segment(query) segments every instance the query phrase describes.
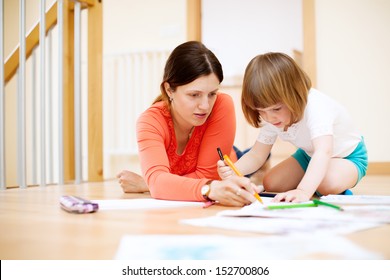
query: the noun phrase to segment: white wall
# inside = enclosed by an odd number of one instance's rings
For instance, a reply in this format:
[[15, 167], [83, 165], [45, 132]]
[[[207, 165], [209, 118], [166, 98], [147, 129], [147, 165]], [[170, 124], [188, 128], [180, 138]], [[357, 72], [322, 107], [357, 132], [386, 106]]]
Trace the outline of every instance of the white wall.
[[105, 0], [103, 11], [103, 31], [104, 35], [103, 42], [104, 46], [103, 50], [105, 54], [116, 53], [120, 53], [137, 50], [161, 49], [172, 49], [186, 40], [186, 0], [166, 0], [162, 1], [158, 0]]
[[284, 52], [292, 56], [294, 49], [301, 51], [303, 47], [302, 26], [302, 9], [301, 0], [202, 0], [202, 40], [209, 48], [213, 50], [222, 63], [225, 75], [229, 78], [233, 76], [242, 76], [246, 66], [253, 57], [259, 54], [271, 51], [277, 51]]
[[[146, 86], [142, 87], [142, 97], [149, 100], [140, 104], [139, 100], [138, 91], [129, 91], [121, 93], [119, 88], [114, 86], [116, 82], [115, 75], [119, 77], [127, 75], [124, 83], [130, 88], [139, 87], [137, 82], [132, 83], [134, 76], [129, 75], [129, 71], [122, 71], [118, 74], [110, 72], [112, 64], [113, 54], [126, 54], [124, 61], [134, 56], [134, 52], [143, 54], [156, 51], [170, 51], [178, 45], [186, 41], [186, 0], [105, 0], [103, 11], [103, 49], [105, 66], [103, 70], [103, 95], [104, 165], [104, 178], [113, 178], [121, 169], [129, 169], [136, 172], [140, 172], [136, 154], [135, 125], [136, 120], [134, 116], [146, 109], [160, 92], [159, 84], [161, 83], [164, 62], [163, 60], [159, 75], [138, 70], [139, 79], [148, 81]], [[118, 105], [118, 95], [122, 103]]]
[[390, 0], [316, 0], [317, 66], [317, 76], [318, 88], [327, 94], [332, 96], [346, 106], [364, 135], [368, 149], [370, 162], [390, 161], [390, 148], [388, 144], [390, 137], [390, 127], [389, 123], [390, 115], [390, 73], [389, 69], [390, 61]]

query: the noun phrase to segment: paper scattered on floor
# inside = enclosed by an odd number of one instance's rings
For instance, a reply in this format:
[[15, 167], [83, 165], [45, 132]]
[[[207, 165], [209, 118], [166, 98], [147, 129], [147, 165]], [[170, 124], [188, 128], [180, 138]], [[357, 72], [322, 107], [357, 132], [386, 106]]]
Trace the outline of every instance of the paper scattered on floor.
[[149, 198], [145, 199], [126, 199], [104, 200], [92, 200], [99, 204], [99, 210], [108, 210], [131, 209], [159, 209], [164, 208], [185, 207], [187, 206], [200, 207], [204, 206], [202, 202], [192, 202], [180, 201], [160, 200]]
[[343, 221], [319, 220], [306, 220], [282, 218], [237, 217], [227, 216], [213, 216], [211, 217], [181, 220], [180, 222], [188, 225], [204, 227], [211, 227], [237, 231], [241, 231], [271, 234], [285, 234], [308, 233], [347, 234], [380, 226], [383, 224], [375, 223], [366, 223], [362, 222], [358, 223], [346, 223]]
[[296, 219], [315, 220], [344, 221], [362, 223], [360, 222], [371, 223], [390, 223], [390, 205], [370, 205], [348, 206], [343, 206], [344, 211], [340, 211], [329, 207], [317, 206], [319, 207], [296, 208], [268, 210], [263, 205], [256, 201], [250, 205], [241, 208], [237, 210], [225, 210], [217, 213], [217, 216], [253, 217], [274, 218], [283, 218]]
[[390, 196], [372, 195], [329, 195], [325, 196], [322, 196], [320, 200], [321, 200], [325, 202], [335, 203], [346, 204], [364, 204], [385, 205], [390, 205]]
[[256, 259], [279, 260], [304, 259], [344, 259], [357, 260], [382, 259], [382, 256], [364, 249], [342, 237], [329, 235], [304, 234], [304, 235], [275, 236], [267, 237], [232, 237], [221, 235], [127, 235], [123, 236], [114, 259], [129, 260], [225, 260], [229, 259], [236, 260], [252, 260]]

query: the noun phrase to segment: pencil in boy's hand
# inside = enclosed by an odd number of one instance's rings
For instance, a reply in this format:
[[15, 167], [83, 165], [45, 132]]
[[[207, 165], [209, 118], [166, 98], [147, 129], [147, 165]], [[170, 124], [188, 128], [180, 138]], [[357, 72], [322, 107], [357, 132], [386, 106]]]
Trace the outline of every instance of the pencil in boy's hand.
[[221, 150], [218, 146], [217, 148], [217, 151], [219, 156], [222, 161], [224, 160], [224, 158]]
[[224, 155], [223, 157], [225, 161], [229, 166], [236, 174], [238, 176], [243, 177], [242, 173], [237, 169], [231, 160], [228, 156], [229, 155]]
[[[228, 156], [229, 155], [224, 155], [223, 157], [225, 161], [236, 174], [238, 176], [243, 177], [243, 174], [236, 168], [234, 164]], [[260, 196], [255, 192], [253, 194], [258, 201], [263, 204], [263, 202]]]

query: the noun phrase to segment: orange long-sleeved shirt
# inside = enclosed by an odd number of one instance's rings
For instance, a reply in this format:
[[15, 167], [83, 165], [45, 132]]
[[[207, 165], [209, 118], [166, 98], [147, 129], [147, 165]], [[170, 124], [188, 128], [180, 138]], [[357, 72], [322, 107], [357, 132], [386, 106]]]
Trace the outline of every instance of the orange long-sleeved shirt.
[[232, 98], [228, 94], [218, 93], [212, 112], [204, 124], [195, 128], [188, 142], [182, 155], [176, 154], [177, 144], [171, 115], [164, 101], [153, 104], [137, 119], [137, 137], [141, 167], [146, 182], [149, 187], [152, 197], [159, 199], [194, 201], [204, 201], [200, 189], [208, 180], [219, 180], [216, 164], [219, 158], [216, 148], [220, 147], [224, 153], [230, 153], [233, 162], [237, 159], [233, 148], [236, 126], [234, 106]]

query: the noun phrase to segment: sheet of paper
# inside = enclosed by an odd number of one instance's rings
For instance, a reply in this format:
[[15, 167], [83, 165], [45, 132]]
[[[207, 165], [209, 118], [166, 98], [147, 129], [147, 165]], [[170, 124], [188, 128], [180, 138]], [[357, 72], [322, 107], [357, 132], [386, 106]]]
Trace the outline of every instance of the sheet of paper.
[[281, 209], [269, 210], [265, 208], [265, 206], [257, 202], [255, 202], [250, 205], [244, 207], [238, 210], [227, 210], [217, 213], [218, 216], [252, 217], [284, 218], [323, 220], [340, 221], [362, 222], [377, 223], [390, 223], [390, 206], [382, 205], [345, 206], [343, 206], [344, 211], [340, 211], [333, 208], [323, 206], [302, 208]]
[[179, 221], [182, 223], [194, 226], [211, 227], [237, 231], [241, 231], [261, 233], [272, 234], [285, 234], [308, 233], [317, 234], [317, 233], [340, 234], [346, 234], [371, 228], [380, 226], [383, 224], [358, 222], [354, 223], [346, 223], [343, 221], [317, 220], [287, 219], [289, 218], [270, 218], [248, 217], [213, 216], [211, 217], [192, 219], [186, 219]]
[[188, 206], [197, 207], [202, 207], [204, 203], [200, 202], [173, 201], [165, 200], [160, 200], [149, 198], [143, 199], [126, 199], [104, 200], [92, 200], [99, 204], [99, 211], [104, 210], [108, 210], [131, 209], [154, 209], [165, 208], [184, 207]]
[[221, 235], [127, 235], [123, 236], [114, 259], [129, 260], [242, 260], [252, 260], [259, 259], [276, 260], [307, 259], [317, 255], [322, 258], [335, 259], [360, 259], [364, 260], [375, 259], [384, 259], [381, 255], [365, 250], [348, 240], [342, 237], [329, 235], [321, 235], [305, 234], [303, 235], [275, 236], [267, 237], [232, 237]]
[[385, 205], [390, 205], [390, 196], [370, 195], [328, 195], [326, 196], [322, 196], [320, 200], [326, 202], [342, 204], [364, 204]]

